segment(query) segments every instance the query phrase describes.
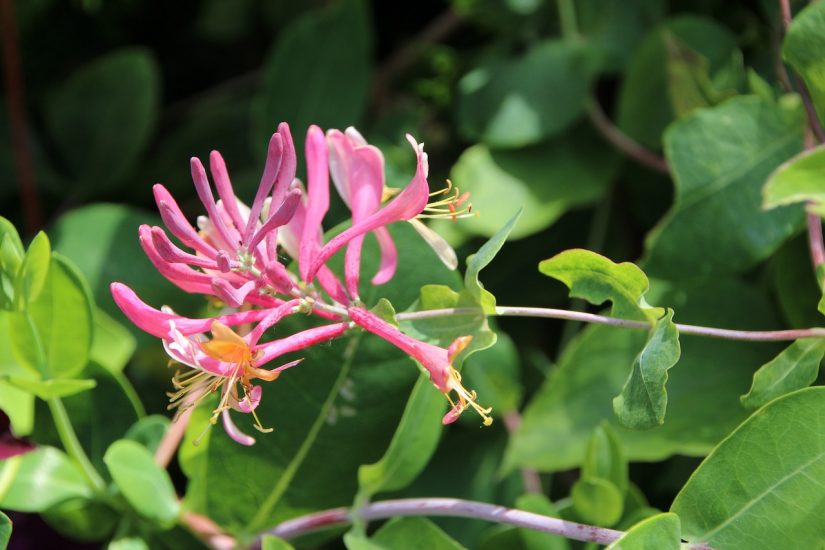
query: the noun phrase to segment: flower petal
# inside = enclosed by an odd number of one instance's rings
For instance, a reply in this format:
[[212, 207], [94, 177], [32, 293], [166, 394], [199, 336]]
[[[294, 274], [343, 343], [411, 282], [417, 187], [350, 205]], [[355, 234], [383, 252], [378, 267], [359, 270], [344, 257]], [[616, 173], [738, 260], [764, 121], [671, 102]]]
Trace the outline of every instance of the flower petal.
[[228, 410], [224, 410], [221, 414], [223, 426], [227, 434], [231, 438], [238, 443], [246, 446], [250, 446], [254, 444], [256, 440], [252, 437], [240, 431], [240, 430], [234, 423], [231, 418]]

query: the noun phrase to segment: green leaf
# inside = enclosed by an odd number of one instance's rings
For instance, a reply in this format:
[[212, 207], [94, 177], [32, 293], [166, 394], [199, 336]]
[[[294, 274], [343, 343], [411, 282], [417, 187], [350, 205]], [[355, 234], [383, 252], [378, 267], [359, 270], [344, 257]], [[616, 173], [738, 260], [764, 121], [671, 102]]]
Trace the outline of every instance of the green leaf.
[[135, 441], [119, 440], [112, 444], [106, 452], [103, 459], [113, 479], [128, 502], [140, 515], [163, 526], [169, 527], [175, 522], [180, 512], [180, 506], [177, 501], [174, 488], [167, 472], [154, 462], [152, 454], [143, 446]]
[[69, 262], [56, 254], [51, 259], [47, 278], [37, 300], [29, 305], [25, 311], [15, 313], [11, 318], [12, 341], [15, 352], [21, 363], [31, 370], [47, 377], [71, 377], [77, 375], [87, 363], [91, 344], [93, 319], [92, 304], [85, 282]]
[[149, 50], [128, 48], [115, 51], [97, 59], [79, 69], [68, 78], [48, 100], [45, 107], [46, 124], [64, 162], [68, 167], [79, 191], [88, 194], [110, 190], [127, 176], [135, 165], [147, 144], [157, 118], [160, 82], [159, 70]]
[[783, 58], [801, 75], [810, 93], [821, 121], [825, 112], [825, 54], [825, 10], [825, 6], [818, 4], [810, 4], [793, 18], [785, 36], [782, 51]]
[[126, 439], [139, 443], [148, 449], [152, 454], [156, 451], [163, 437], [169, 428], [171, 422], [167, 417], [159, 415], [150, 415], [139, 420], [129, 428], [123, 437]]
[[594, 477], [579, 479], [573, 486], [571, 496], [575, 513], [583, 522], [608, 527], [614, 525], [622, 516], [624, 500], [622, 493], [614, 484], [605, 479]]
[[[708, 60], [700, 54], [683, 43], [672, 33], [666, 30], [662, 34], [667, 54], [667, 90], [672, 108], [676, 118], [680, 118], [697, 108], [711, 106], [738, 93], [735, 87], [718, 90], [711, 77]], [[740, 63], [738, 67], [740, 71], [738, 81], [744, 80], [744, 69]], [[737, 57], [741, 60], [741, 54]]]
[[495, 298], [492, 293], [486, 290], [479, 280], [479, 274], [482, 269], [489, 265], [502, 247], [511, 231], [518, 221], [523, 210], [519, 209], [494, 235], [481, 246], [478, 251], [467, 258], [467, 267], [464, 278], [465, 292], [487, 314], [495, 314]]
[[12, 347], [9, 318], [12, 314], [5, 311], [0, 311], [0, 403], [4, 412], [9, 416], [12, 431], [15, 436], [20, 437], [28, 435], [32, 432], [34, 425], [34, 413], [35, 397], [30, 393], [19, 389], [2, 380], [3, 377], [11, 376], [33, 380], [39, 380], [38, 375], [22, 366], [13, 354]]
[[618, 436], [608, 423], [604, 423], [595, 429], [587, 447], [585, 458], [581, 468], [581, 474], [582, 478], [598, 477], [610, 481], [624, 495], [628, 489], [628, 465]]
[[810, 385], [816, 380], [821, 361], [825, 355], [825, 339], [800, 339], [793, 343], [775, 358], [761, 367], [753, 376], [753, 381], [750, 391], [740, 397], [743, 406], [749, 409], [756, 409], [776, 398], [796, 390], [804, 388]]
[[434, 391], [428, 375], [422, 373], [413, 389], [395, 433], [386, 451], [378, 462], [360, 466], [358, 470], [359, 491], [356, 500], [368, 500], [378, 492], [391, 491], [404, 488], [414, 480], [429, 461], [437, 446], [442, 430], [441, 418], [445, 411], [446, 401], [438, 391]]
[[668, 37], [674, 38], [707, 60], [709, 72], [713, 74], [728, 62], [736, 46], [736, 39], [729, 30], [712, 20], [690, 15], [683, 15], [669, 20], [651, 30], [634, 53], [620, 91], [617, 109], [617, 123], [621, 130], [647, 147], [654, 149], [660, 149], [662, 133], [675, 116], [669, 95], [663, 92], [668, 89]]
[[91, 491], [82, 472], [62, 451], [51, 447], [40, 447], [31, 452], [13, 457], [0, 462], [0, 508], [24, 512], [43, 512], [60, 503], [72, 498], [82, 497], [87, 498], [91, 496]]
[[801, 227], [803, 212], [799, 207], [793, 207], [764, 212], [760, 208], [760, 192], [765, 179], [775, 167], [801, 149], [803, 115], [798, 101], [794, 99], [776, 104], [755, 96], [744, 96], [731, 99], [713, 108], [696, 110], [670, 127], [665, 137], [666, 154], [677, 187], [674, 206], [646, 239], [646, 253], [642, 263], [649, 274], [672, 279], [693, 277], [746, 270], [772, 254], [783, 242]]
[[[519, 534], [526, 550], [569, 550], [570, 544], [566, 538], [525, 528], [526, 529], [518, 529]], [[517, 498], [515, 504], [517, 508], [525, 511], [544, 515], [550, 517], [559, 517], [558, 511], [554, 504], [543, 494], [526, 494]]]
[[0, 548], [4, 549], [8, 546], [10, 538], [12, 531], [12, 523], [8, 516], [1, 511], [0, 512]]
[[[510, 440], [503, 467], [505, 473], [519, 467], [531, 467], [544, 471], [566, 470], [581, 465], [594, 429], [607, 419], [618, 434], [628, 461], [658, 461], [674, 454], [704, 456], [748, 415], [739, 402], [739, 396], [750, 383], [754, 370], [772, 358], [779, 350], [775, 345], [700, 338], [686, 338], [681, 342], [682, 354], [678, 368], [669, 373], [667, 422], [658, 428], [642, 432], [618, 427], [610, 399], [619, 392], [626, 379], [626, 369], [644, 343], [645, 335], [641, 332], [605, 326], [589, 326], [573, 339], [562, 354], [557, 365], [526, 407], [521, 425]], [[682, 322], [707, 326], [734, 327], [745, 330], [770, 330], [779, 326], [767, 297], [740, 281], [720, 281], [686, 284], [668, 288], [660, 282], [654, 288], [657, 302], [669, 304], [679, 311]]]
[[434, 550], [460, 550], [464, 548], [431, 521], [425, 518], [417, 517], [405, 517], [391, 519], [374, 534], [371, 541], [384, 548], [395, 550], [413, 550], [421, 548], [426, 548]]
[[814, 209], [821, 215], [825, 215], [825, 186], [821, 177], [825, 171], [825, 146], [821, 145], [816, 148], [799, 154], [784, 163], [771, 173], [763, 189], [763, 208], [769, 209], [795, 203], [811, 201], [815, 204]]
[[8, 383], [22, 390], [33, 394], [41, 399], [46, 400], [56, 397], [63, 397], [83, 392], [96, 387], [96, 381], [92, 379], [60, 379], [38, 380], [10, 376], [5, 379]]
[[101, 541], [110, 537], [117, 524], [122, 518], [122, 512], [114, 509], [107, 503], [88, 498], [72, 498], [56, 505], [43, 512], [43, 519], [54, 529], [66, 536], [75, 540], [86, 541]]
[[15, 284], [18, 272], [24, 256], [23, 246], [17, 231], [12, 223], [0, 215], [0, 309], [11, 310], [15, 295]]
[[15, 291], [15, 299], [18, 309], [22, 309], [28, 304], [35, 301], [43, 288], [48, 273], [51, 257], [51, 250], [49, 240], [46, 234], [41, 231], [33, 239], [28, 249], [18, 272]]
[[634, 360], [631, 373], [621, 392], [613, 401], [614, 411], [623, 425], [635, 429], [646, 429], [663, 424], [667, 405], [667, 396], [666, 385], [668, 377], [668, 371], [680, 358], [679, 333], [673, 321], [673, 310], [668, 309], [664, 317], [656, 321], [642, 350]]
[[683, 538], [692, 543], [704, 543], [715, 548], [737, 547], [746, 540], [749, 547], [755, 550], [787, 547], [814, 548], [825, 538], [825, 526], [818, 515], [825, 502], [825, 434], [821, 428], [825, 423], [825, 388], [817, 387], [800, 390], [771, 402], [744, 422], [705, 459], [676, 497], [670, 510], [681, 518]]
[[264, 64], [263, 87], [257, 99], [256, 112], [258, 146], [265, 145], [279, 120], [288, 122], [293, 130], [296, 144], [303, 143], [303, 133], [309, 125], [316, 124], [323, 128], [344, 127], [358, 123], [364, 112], [368, 98], [371, 64], [372, 39], [368, 13], [363, 0], [343, 0], [321, 10], [308, 13], [293, 21], [280, 33]]
[[636, 524], [619, 539], [608, 546], [606, 550], [645, 550], [654, 548], [664, 550], [678, 550], [682, 547], [681, 542], [681, 529], [679, 517], [672, 513], [662, 513], [646, 519]]
[[460, 132], [469, 140], [480, 140], [493, 147], [513, 148], [533, 144], [549, 136], [559, 134], [569, 127], [584, 111], [590, 79], [585, 61], [586, 50], [574, 44], [555, 40], [547, 40], [530, 47], [525, 53], [513, 58], [494, 57], [485, 61], [465, 75], [459, 83], [458, 123]]
[[281, 538], [271, 535], [264, 535], [261, 540], [261, 550], [294, 550], [294, 547], [288, 542]]
[[[511, 233], [513, 239], [521, 238], [545, 229], [571, 209], [594, 203], [602, 197], [611, 184], [620, 165], [618, 155], [589, 129], [583, 127], [558, 139], [517, 150], [494, 150], [483, 144], [473, 145], [462, 153], [451, 170], [450, 178], [462, 191], [469, 192], [473, 208], [480, 215], [460, 220], [457, 224], [447, 220], [433, 225], [436, 230], [446, 226], [462, 234], [491, 236], [508, 221], [513, 212], [520, 208], [524, 209], [523, 215]], [[601, 159], [596, 164], [594, 158]]]
[[118, 373], [122, 371], [133, 355], [137, 347], [137, 340], [125, 327], [100, 309], [96, 309], [94, 320], [94, 334], [90, 354], [90, 360], [94, 361], [103, 366], [113, 373]]
[[149, 544], [144, 539], [137, 537], [120, 537], [110, 542], [107, 547], [107, 550], [149, 550], [150, 548]]

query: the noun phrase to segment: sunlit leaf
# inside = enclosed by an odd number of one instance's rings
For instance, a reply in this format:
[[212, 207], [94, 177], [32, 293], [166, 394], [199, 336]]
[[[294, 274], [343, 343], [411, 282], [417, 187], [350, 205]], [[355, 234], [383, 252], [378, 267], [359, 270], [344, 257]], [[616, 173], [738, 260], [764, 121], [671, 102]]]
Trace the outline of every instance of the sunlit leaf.
[[632, 527], [619, 539], [609, 545], [607, 550], [645, 550], [654, 548], [664, 550], [677, 550], [682, 547], [680, 521], [678, 515], [671, 513], [663, 513], [643, 520]]
[[820, 364], [825, 354], [825, 339], [811, 339], [800, 339], [793, 343], [775, 358], [761, 367], [754, 374], [753, 381], [750, 391], [740, 397], [742, 403], [746, 408], [755, 409], [775, 398], [791, 392], [808, 386], [814, 382], [818, 375]]
[[41, 447], [33, 451], [0, 462], [0, 479], [5, 480], [0, 487], [0, 507], [11, 510], [26, 512], [42, 512], [60, 503], [73, 498], [82, 497], [87, 498], [91, 496], [91, 491], [84, 475], [71, 459], [61, 451], [50, 447]]

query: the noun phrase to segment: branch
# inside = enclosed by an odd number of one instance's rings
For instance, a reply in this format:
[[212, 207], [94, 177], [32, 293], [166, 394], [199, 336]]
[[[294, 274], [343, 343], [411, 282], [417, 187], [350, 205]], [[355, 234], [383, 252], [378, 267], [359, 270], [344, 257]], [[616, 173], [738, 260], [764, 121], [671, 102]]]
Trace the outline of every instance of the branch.
[[591, 98], [587, 107], [588, 116], [593, 125], [607, 141], [611, 143], [618, 150], [639, 163], [663, 174], [669, 174], [668, 164], [664, 158], [647, 149], [625, 134], [614, 125], [601, 108], [597, 101]]
[[[676, 327], [682, 335], [695, 335], [723, 339], [749, 341], [788, 341], [805, 338], [825, 337], [825, 328], [820, 327], [771, 331], [735, 330], [676, 323]], [[653, 326], [647, 322], [621, 319], [595, 314], [559, 309], [512, 306], [496, 306], [496, 316], [532, 317], [562, 319], [601, 324], [633, 329], [648, 330]], [[397, 321], [409, 321], [430, 318], [460, 315], [484, 315], [480, 308], [449, 308], [396, 314]]]
[[[401, 516], [431, 516], [462, 517], [521, 527], [562, 536], [570, 539], [601, 544], [608, 544], [620, 538], [624, 533], [620, 531], [582, 524], [491, 504], [450, 498], [412, 498], [385, 501], [368, 504], [356, 512], [361, 519], [368, 521]], [[266, 533], [288, 539], [323, 528], [349, 524], [352, 520], [352, 512], [346, 508], [337, 508], [303, 516], [282, 522]]]

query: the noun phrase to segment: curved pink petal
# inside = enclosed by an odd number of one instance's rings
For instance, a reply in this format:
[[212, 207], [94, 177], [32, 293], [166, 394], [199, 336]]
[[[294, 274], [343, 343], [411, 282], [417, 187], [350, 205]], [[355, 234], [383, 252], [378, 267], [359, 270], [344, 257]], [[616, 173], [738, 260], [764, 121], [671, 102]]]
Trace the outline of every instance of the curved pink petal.
[[228, 436], [236, 442], [242, 445], [249, 446], [253, 445], [256, 441], [254, 438], [242, 432], [234, 423], [231, 418], [228, 410], [224, 410], [221, 414], [223, 426]]
[[318, 268], [310, 270], [320, 249], [320, 242], [322, 235], [322, 221], [329, 207], [329, 177], [327, 155], [327, 148], [323, 133], [319, 127], [313, 125], [308, 130], [306, 139], [307, 183], [307, 193], [306, 212], [299, 245], [299, 268], [303, 280], [310, 283]]
[[300, 305], [301, 302], [298, 298], [284, 303], [277, 307], [269, 310], [269, 314], [260, 321], [250, 333], [246, 339], [251, 348], [257, 345], [264, 332], [276, 324], [285, 317], [295, 312], [295, 308]]
[[224, 159], [219, 152], [213, 150], [210, 154], [210, 171], [213, 177], [218, 195], [224, 208], [231, 220], [233, 224], [239, 231], [243, 228], [245, 223], [239, 211], [236, 196], [230, 180]]
[[239, 287], [235, 287], [225, 279], [218, 277], [211, 279], [211, 287], [214, 294], [230, 307], [236, 308], [240, 307], [244, 303], [246, 298], [256, 287], [256, 281], [248, 281]]
[[274, 230], [282, 226], [286, 225], [295, 213], [303, 195], [299, 189], [293, 189], [288, 192], [279, 207], [255, 233], [247, 245], [249, 249], [255, 248], [265, 236]]
[[335, 324], [326, 325], [305, 330], [281, 339], [276, 340], [260, 345], [257, 349], [261, 354], [255, 364], [262, 365], [284, 354], [307, 348], [316, 344], [330, 340], [342, 335], [348, 328], [348, 323], [333, 323]]
[[271, 199], [271, 203], [276, 205], [282, 203], [285, 195], [291, 186], [296, 175], [297, 159], [295, 148], [289, 125], [285, 122], [281, 122], [278, 126], [278, 133], [282, 139], [282, 156], [280, 170], [278, 171], [276, 180], [272, 190]]
[[161, 184], [155, 184], [153, 187], [153, 192], [160, 215], [164, 223], [171, 232], [183, 243], [188, 246], [209, 257], [214, 257], [216, 253], [215, 248], [208, 244], [198, 233], [186, 219], [175, 200], [165, 187]]
[[151, 235], [151, 230], [148, 225], [144, 225], [139, 228], [139, 242], [144, 251], [157, 270], [171, 282], [186, 292], [193, 293], [212, 294], [211, 277], [201, 272], [195, 270], [184, 264], [170, 263], [164, 260], [155, 248]]
[[322, 266], [316, 275], [320, 285], [327, 294], [334, 300], [340, 304], [345, 305], [349, 303], [349, 298], [346, 289], [337, 276], [326, 266]]
[[345, 283], [350, 296], [355, 300], [359, 300], [359, 287], [360, 275], [361, 255], [364, 239], [364, 235], [359, 235], [351, 240], [348, 244], [346, 249], [344, 263]]
[[190, 158], [190, 170], [191, 174], [197, 194], [207, 212], [209, 220], [211, 221], [215, 229], [215, 236], [218, 241], [220, 248], [233, 251], [237, 249], [239, 243], [234, 240], [234, 236], [231, 234], [219, 212], [211, 190], [208, 178], [204, 167], [201, 161], [196, 157]]
[[153, 226], [151, 229], [151, 237], [155, 248], [162, 259], [170, 263], [182, 263], [194, 266], [203, 267], [213, 269], [217, 266], [217, 262], [206, 257], [193, 255], [182, 250], [173, 244], [161, 227]]
[[261, 400], [262, 390], [261, 386], [252, 386], [252, 390], [246, 394], [244, 398], [238, 400], [233, 404], [233, 408], [243, 413], [250, 413], [257, 408]]
[[394, 275], [396, 271], [398, 263], [398, 254], [393, 240], [386, 227], [379, 227], [373, 232], [378, 242], [380, 250], [380, 264], [378, 270], [371, 280], [372, 284], [379, 285], [387, 283]]
[[276, 181], [276, 177], [280, 169], [282, 160], [283, 148], [283, 141], [281, 136], [277, 132], [272, 135], [268, 145], [267, 155], [259, 186], [254, 199], [243, 235], [243, 245], [247, 248], [252, 248], [249, 244], [255, 229], [258, 224], [264, 201], [269, 194]]

